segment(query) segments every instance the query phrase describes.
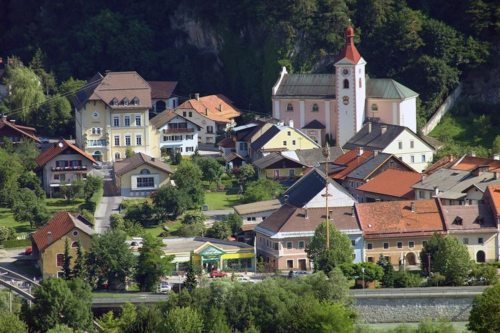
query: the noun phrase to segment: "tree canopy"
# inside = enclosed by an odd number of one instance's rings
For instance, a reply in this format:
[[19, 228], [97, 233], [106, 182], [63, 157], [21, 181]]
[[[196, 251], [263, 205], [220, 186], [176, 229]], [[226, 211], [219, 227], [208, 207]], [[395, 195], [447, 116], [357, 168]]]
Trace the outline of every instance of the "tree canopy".
[[499, 284], [487, 289], [480, 295], [476, 296], [473, 302], [468, 325], [467, 324], [468, 329], [474, 332], [482, 333], [499, 332], [500, 330], [500, 285]]

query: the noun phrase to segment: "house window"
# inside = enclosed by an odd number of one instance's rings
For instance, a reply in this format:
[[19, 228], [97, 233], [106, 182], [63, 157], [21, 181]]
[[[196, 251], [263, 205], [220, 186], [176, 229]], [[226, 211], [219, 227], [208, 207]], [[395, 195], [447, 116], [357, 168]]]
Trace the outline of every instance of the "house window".
[[344, 79], [343, 84], [343, 88], [345, 89], [349, 89], [349, 81], [348, 79]]
[[72, 247], [73, 248], [77, 248], [79, 243], [77, 242], [79, 241], [76, 241], [72, 242], [71, 248]]
[[91, 131], [93, 135], [101, 135], [101, 133], [102, 129], [100, 128], [92, 128]]
[[383, 244], [383, 248], [385, 249], [389, 249], [389, 243], [388, 242], [384, 242]]
[[186, 117], [186, 112], [184, 110], [183, 114], [183, 117]]
[[410, 249], [411, 248], [414, 248], [415, 246], [415, 242], [413, 241], [409, 241], [408, 245]]
[[125, 127], [129, 127], [130, 125], [130, 116], [125, 116], [124, 119], [124, 125]]
[[478, 244], [483, 245], [484, 243], [484, 239], [481, 237], [479, 237], [478, 240]]
[[128, 98], [125, 97], [123, 100], [123, 104], [124, 106], [128, 106], [129, 102]]
[[319, 112], [319, 108], [318, 104], [314, 103], [312, 107], [312, 112]]
[[291, 136], [291, 131], [287, 131], [287, 135], [290, 136]]
[[148, 174], [152, 173], [149, 171], [151, 170], [146, 169], [142, 169], [140, 172], [141, 175]]
[[64, 265], [64, 254], [60, 253], [56, 255], [56, 266], [61, 267]]
[[367, 243], [367, 249], [369, 250], [373, 249], [373, 244], [371, 243]]
[[186, 152], [194, 152], [194, 147], [186, 147]]
[[286, 146], [287, 145], [287, 141], [283, 141], [283, 145]]
[[397, 242], [397, 247], [398, 249], [402, 249], [403, 245], [404, 244], [400, 241]]
[[113, 116], [113, 126], [115, 127], [119, 127], [120, 123], [119, 125], [119, 116]]
[[304, 249], [305, 247], [305, 242], [303, 241], [299, 241], [298, 244], [298, 248], [300, 249]]
[[292, 249], [292, 241], [291, 243], [290, 241], [286, 243], [286, 248], [288, 249]]
[[137, 180], [137, 188], [151, 188], [155, 186], [154, 177], [138, 177]]
[[411, 157], [411, 163], [415, 163], [415, 158], [412, 154]]
[[424, 248], [427, 244], [427, 241], [422, 241], [422, 245]]
[[126, 146], [130, 146], [131, 144], [131, 137], [130, 135], [126, 135], [125, 138], [125, 144]]
[[295, 169], [289, 169], [289, 177], [295, 177]]
[[274, 244], [273, 242], [273, 249], [275, 250], [279, 250], [279, 243], [275, 242]]
[[188, 113], [189, 117], [192, 117], [192, 112], [191, 111]]
[[136, 115], [135, 118], [135, 122], [136, 126], [141, 126], [141, 115]]
[[356, 243], [356, 241], [355, 240], [351, 240], [351, 245], [354, 247]]
[[374, 262], [374, 258], [373, 257], [369, 257], [367, 258], [368, 262], [374, 263], [372, 262]]
[[421, 155], [422, 162], [426, 162], [426, 155], [422, 154], [424, 155]]
[[120, 136], [114, 136], [114, 145], [116, 146], [120, 146]]
[[138, 97], [134, 97], [132, 101], [133, 103], [133, 105], [139, 105], [140, 101]]
[[287, 260], [287, 268], [292, 269], [293, 267], [293, 260]]
[[120, 153], [118, 152], [116, 153], [115, 154], [115, 160], [119, 160], [121, 157]]
[[463, 244], [468, 245], [469, 243], [469, 239], [467, 238], [463, 238]]
[[136, 135], [136, 144], [137, 146], [141, 146], [142, 144], [142, 136], [140, 135]]
[[293, 110], [293, 105], [290, 103], [288, 103], [287, 106], [287, 110], [288, 112], [292, 112]]
[[207, 133], [212, 134], [214, 130], [213, 131], [213, 126], [207, 126]]
[[113, 98], [111, 103], [113, 106], [117, 106], [118, 104], [118, 99], [117, 98]]
[[412, 148], [413, 150], [414, 146], [414, 142], [412, 139], [410, 142], [410, 148]]
[[399, 141], [398, 143], [398, 147], [401, 151], [403, 149], [403, 145], [402, 141]]
[[292, 140], [292, 145], [296, 145], [296, 140]]
[[192, 135], [186, 135], [186, 140], [193, 140], [194, 136]]
[[371, 110], [374, 111], [378, 111], [378, 105], [376, 104], [372, 104], [371, 106]]

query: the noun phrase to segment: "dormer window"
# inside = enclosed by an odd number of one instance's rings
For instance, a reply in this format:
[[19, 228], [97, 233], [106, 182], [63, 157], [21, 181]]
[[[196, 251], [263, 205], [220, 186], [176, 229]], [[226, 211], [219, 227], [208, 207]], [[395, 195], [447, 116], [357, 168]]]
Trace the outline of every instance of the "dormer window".
[[343, 88], [345, 89], [349, 89], [349, 81], [348, 79], [344, 79], [343, 84]]
[[113, 98], [111, 102], [111, 105], [116, 106], [118, 105], [118, 99], [117, 98]]
[[128, 106], [129, 104], [129, 100], [126, 96], [123, 100], [123, 104], [124, 106]]
[[463, 223], [463, 219], [459, 216], [458, 216], [454, 219], [453, 224], [458, 225], [462, 225]]
[[293, 112], [293, 105], [290, 103], [288, 103], [287, 106], [287, 111], [291, 112], [292, 110]]
[[319, 108], [318, 104], [314, 103], [312, 107], [312, 112], [319, 112]]
[[134, 97], [132, 101], [132, 104], [135, 105], [139, 105], [140, 100], [139, 99], [138, 97]]

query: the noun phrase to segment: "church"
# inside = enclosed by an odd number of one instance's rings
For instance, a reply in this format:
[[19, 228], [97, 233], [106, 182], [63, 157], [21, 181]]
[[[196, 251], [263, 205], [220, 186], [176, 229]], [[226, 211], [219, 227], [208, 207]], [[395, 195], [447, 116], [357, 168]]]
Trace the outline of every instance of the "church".
[[374, 79], [367, 77], [365, 70], [366, 62], [360, 54], [354, 43], [354, 31], [352, 27], [348, 27], [345, 31], [345, 43], [335, 64], [335, 74], [289, 74], [284, 66], [277, 82], [272, 89], [272, 101], [273, 117], [288, 124], [292, 124], [303, 131], [322, 146], [326, 138], [330, 138], [337, 146], [342, 146], [362, 128], [366, 119], [392, 125], [404, 126], [416, 133], [416, 103], [417, 93], [392, 79]]

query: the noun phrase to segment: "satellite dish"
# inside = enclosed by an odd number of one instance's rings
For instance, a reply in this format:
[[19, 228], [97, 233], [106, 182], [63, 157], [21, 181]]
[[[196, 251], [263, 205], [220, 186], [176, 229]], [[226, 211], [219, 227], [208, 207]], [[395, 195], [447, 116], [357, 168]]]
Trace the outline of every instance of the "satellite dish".
[[64, 144], [61, 142], [59, 142], [58, 145], [60, 148], [63, 148]]

